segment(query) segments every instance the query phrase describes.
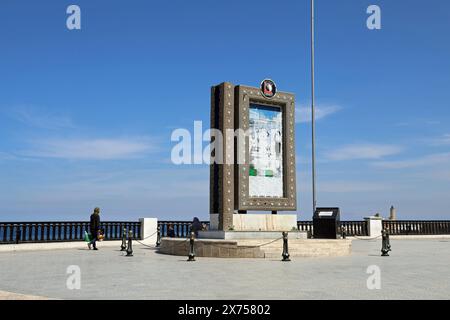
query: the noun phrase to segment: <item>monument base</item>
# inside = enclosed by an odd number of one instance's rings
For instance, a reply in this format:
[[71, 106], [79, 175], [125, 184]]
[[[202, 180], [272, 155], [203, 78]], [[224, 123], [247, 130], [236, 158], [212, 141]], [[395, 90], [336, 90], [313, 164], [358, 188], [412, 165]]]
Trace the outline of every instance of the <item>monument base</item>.
[[[217, 239], [199, 239], [195, 240], [194, 250], [197, 257], [228, 258], [256, 258], [281, 259], [281, 255], [283, 251], [283, 239], [237, 239], [233, 240]], [[320, 257], [343, 256], [350, 255], [352, 240], [348, 239], [330, 239], [293, 239], [289, 238], [289, 253], [291, 258], [296, 257]], [[180, 238], [162, 238], [159, 250], [160, 253], [187, 257], [189, 252], [189, 240]]]
[[[297, 214], [233, 214], [232, 230], [225, 230], [228, 231], [279, 231], [277, 232], [297, 230]], [[219, 214], [210, 214], [210, 230], [219, 230]]]
[[[210, 231], [199, 231], [198, 239], [212, 239], [233, 240], [256, 239], [277, 239], [282, 237], [282, 231], [224, 231], [212, 230]], [[288, 233], [288, 239], [307, 239], [307, 231], [292, 231]]]

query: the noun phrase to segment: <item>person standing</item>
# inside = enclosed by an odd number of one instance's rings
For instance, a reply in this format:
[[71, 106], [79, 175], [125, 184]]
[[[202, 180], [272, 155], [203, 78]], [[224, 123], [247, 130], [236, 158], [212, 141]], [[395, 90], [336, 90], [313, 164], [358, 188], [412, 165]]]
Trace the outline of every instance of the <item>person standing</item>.
[[167, 236], [172, 238], [175, 237], [175, 233], [174, 229], [173, 224], [170, 223], [168, 226], [167, 231]]
[[94, 250], [98, 250], [96, 246], [97, 236], [98, 238], [98, 233], [100, 229], [100, 208], [96, 207], [90, 217], [90, 232], [92, 239], [88, 244], [90, 250], [92, 245], [93, 249]]
[[202, 225], [198, 218], [196, 217], [194, 217], [191, 227], [191, 232], [194, 232], [196, 238], [197, 236], [198, 238], [198, 232], [202, 230]]

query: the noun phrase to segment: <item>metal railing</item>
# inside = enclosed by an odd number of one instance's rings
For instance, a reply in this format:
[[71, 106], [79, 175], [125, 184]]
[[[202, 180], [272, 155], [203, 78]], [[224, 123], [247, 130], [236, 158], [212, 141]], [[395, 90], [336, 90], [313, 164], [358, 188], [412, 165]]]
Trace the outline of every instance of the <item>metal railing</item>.
[[[347, 237], [348, 236], [367, 236], [369, 235], [368, 231], [367, 222], [365, 221], [341, 221], [340, 224], [340, 228], [345, 227]], [[298, 221], [297, 224], [298, 230], [308, 232], [308, 235], [313, 235], [313, 221]]]
[[299, 231], [304, 231], [308, 233], [308, 237], [310, 237], [312, 236], [313, 228], [313, 221], [297, 221], [297, 227]]
[[[0, 222], [0, 244], [26, 243], [83, 241], [85, 231], [89, 232], [89, 222], [79, 221], [67, 221], [53, 222]], [[383, 227], [388, 228], [391, 235], [441, 235], [450, 234], [450, 221], [429, 221], [409, 220], [401, 221], [383, 220]], [[106, 241], [111, 240], [121, 240], [124, 227], [128, 233], [131, 229], [133, 233], [133, 238], [137, 240], [141, 238], [141, 222], [119, 221], [106, 221], [101, 223], [100, 227], [104, 232]], [[192, 221], [158, 221], [162, 237], [168, 236], [169, 224], [173, 227], [174, 232], [173, 237], [185, 238], [188, 237]], [[367, 221], [341, 221], [340, 226], [345, 227], [347, 236], [368, 236], [369, 234]], [[308, 232], [309, 235], [313, 235], [313, 221], [298, 221], [297, 226], [298, 230]], [[209, 227], [209, 221], [202, 221], [201, 223]]]
[[[83, 241], [86, 230], [89, 234], [89, 222], [77, 221], [67, 221], [55, 222], [0, 222], [0, 244], [25, 243], [52, 242], [60, 242]], [[100, 229], [104, 230], [105, 241], [114, 240], [121, 240], [124, 227], [128, 231], [132, 230], [134, 239], [140, 239], [141, 235], [141, 227], [140, 222], [120, 221], [106, 221], [100, 223]]]
[[[158, 221], [158, 225], [160, 228], [162, 237], [166, 237], [168, 234], [167, 232], [170, 224], [173, 226], [175, 237], [187, 237], [191, 226], [192, 222], [188, 221]], [[366, 221], [341, 221], [340, 225], [346, 228], [347, 236], [368, 236], [368, 229]], [[298, 221], [297, 224], [298, 230], [308, 232], [309, 235], [313, 234], [313, 221]], [[202, 223], [209, 227], [209, 221], [203, 221]]]
[[367, 221], [341, 221], [340, 226], [345, 228], [347, 237], [348, 236], [369, 236], [368, 224]]
[[438, 220], [423, 221], [415, 220], [383, 220], [383, 227], [389, 229], [389, 234], [394, 235], [443, 235], [450, 234], [450, 221]]
[[[167, 237], [168, 235], [169, 226], [171, 225], [173, 227], [174, 231], [174, 235], [175, 237], [186, 238], [189, 234], [192, 222], [188, 221], [158, 221], [158, 226], [160, 227], [161, 237]], [[209, 228], [209, 221], [201, 221], [202, 224], [206, 225], [207, 228]]]

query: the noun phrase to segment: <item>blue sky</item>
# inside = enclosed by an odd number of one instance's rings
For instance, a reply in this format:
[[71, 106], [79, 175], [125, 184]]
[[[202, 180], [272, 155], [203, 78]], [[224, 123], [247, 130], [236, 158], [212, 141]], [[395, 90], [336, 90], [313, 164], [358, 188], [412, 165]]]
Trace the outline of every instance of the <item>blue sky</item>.
[[[143, 216], [170, 219], [208, 218], [208, 165], [175, 166], [170, 162], [171, 132], [178, 127], [193, 130], [193, 120], [204, 120], [204, 130], [209, 124], [210, 86], [224, 81], [256, 86], [266, 77], [275, 80], [279, 91], [294, 92], [297, 98], [297, 160], [299, 219], [311, 219], [310, 125], [308, 111], [310, 101], [309, 62], [309, 1], [151, 1], [138, 0], [128, 1], [43, 1], [1, 0], [0, 8], [0, 220], [59, 220], [86, 219], [95, 206], [101, 206], [103, 219], [136, 219]], [[317, 0], [317, 166], [318, 206], [340, 206], [343, 220], [358, 219], [379, 212], [386, 217], [391, 204], [397, 207], [399, 218], [450, 219], [450, 128], [450, 41], [450, 3], [445, 0], [417, 1], [352, 0], [346, 1]], [[366, 28], [367, 7], [373, 3], [382, 9], [382, 30], [370, 30]], [[81, 7], [82, 30], [67, 30], [66, 9], [72, 3]]]

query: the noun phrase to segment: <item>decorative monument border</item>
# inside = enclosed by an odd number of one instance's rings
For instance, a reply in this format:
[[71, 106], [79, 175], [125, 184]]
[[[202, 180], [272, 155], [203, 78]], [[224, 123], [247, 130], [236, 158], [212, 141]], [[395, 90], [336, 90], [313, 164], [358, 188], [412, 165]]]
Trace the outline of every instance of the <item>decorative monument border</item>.
[[248, 136], [245, 140], [245, 145], [241, 147], [238, 140], [237, 149], [245, 151], [245, 164], [237, 164], [238, 172], [236, 176], [235, 187], [237, 189], [235, 210], [288, 211], [294, 211], [297, 209], [296, 204], [296, 176], [295, 153], [295, 98], [293, 94], [281, 92], [276, 94], [271, 98], [266, 98], [258, 89], [246, 86], [237, 86], [236, 107], [238, 109], [237, 128], [241, 128], [245, 131], [249, 129], [249, 115], [251, 103], [257, 103], [261, 105], [274, 106], [281, 107], [283, 118], [282, 134], [283, 140], [283, 180], [284, 198], [260, 197], [249, 197], [249, 164], [250, 162], [248, 148]]
[[[219, 213], [219, 230], [227, 230], [233, 226], [234, 202], [234, 165], [229, 163], [230, 158], [234, 157], [234, 143], [228, 138], [223, 140], [222, 156], [223, 164], [211, 163], [210, 171], [210, 213]], [[227, 130], [234, 130], [234, 85], [226, 82], [211, 88], [211, 129], [217, 129], [224, 133]]]

